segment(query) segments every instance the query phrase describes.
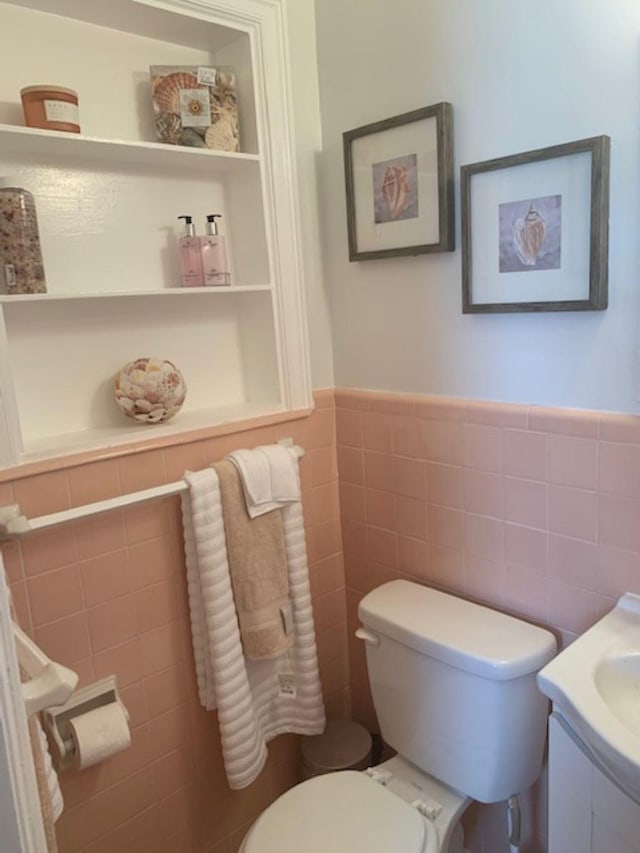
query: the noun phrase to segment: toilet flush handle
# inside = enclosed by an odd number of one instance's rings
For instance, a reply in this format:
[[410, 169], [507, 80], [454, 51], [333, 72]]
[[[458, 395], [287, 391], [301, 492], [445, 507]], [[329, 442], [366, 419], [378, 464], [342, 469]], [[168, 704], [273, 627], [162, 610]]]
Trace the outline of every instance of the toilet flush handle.
[[368, 630], [364, 628], [358, 628], [355, 633], [356, 637], [374, 646], [375, 647], [379, 646], [381, 641], [379, 636]]

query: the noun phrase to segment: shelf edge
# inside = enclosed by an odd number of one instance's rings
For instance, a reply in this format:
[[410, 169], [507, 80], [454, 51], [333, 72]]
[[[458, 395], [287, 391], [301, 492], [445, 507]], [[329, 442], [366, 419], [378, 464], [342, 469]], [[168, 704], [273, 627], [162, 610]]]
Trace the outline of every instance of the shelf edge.
[[0, 483], [8, 482], [40, 474], [72, 468], [91, 463], [129, 456], [137, 453], [166, 448], [248, 431], [258, 428], [303, 419], [313, 414], [314, 408], [291, 410], [281, 410], [242, 419], [214, 424], [206, 427], [187, 428], [182, 432], [153, 437], [107, 446], [103, 444], [94, 448], [86, 448], [81, 451], [62, 451], [57, 456], [55, 450], [40, 459], [29, 459], [10, 467], [0, 470]]

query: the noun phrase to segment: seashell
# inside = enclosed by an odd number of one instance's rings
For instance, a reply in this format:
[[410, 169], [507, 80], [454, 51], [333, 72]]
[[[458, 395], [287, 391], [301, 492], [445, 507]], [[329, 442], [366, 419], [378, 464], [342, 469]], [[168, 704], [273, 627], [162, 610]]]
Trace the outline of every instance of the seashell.
[[174, 72], [167, 75], [156, 85], [153, 93], [155, 104], [160, 112], [173, 113], [180, 113], [180, 91], [186, 89], [192, 89], [201, 88], [195, 75], [185, 72]]
[[182, 128], [180, 116], [174, 113], [161, 113], [155, 117], [155, 122], [159, 140], [171, 144], [180, 144], [180, 139]]
[[546, 222], [532, 204], [524, 218], [519, 218], [513, 223], [512, 232], [513, 241], [516, 252], [521, 262], [527, 266], [536, 266], [538, 256], [543, 244], [546, 232]]
[[402, 166], [388, 166], [384, 175], [382, 190], [382, 195], [387, 205], [390, 217], [394, 219], [403, 211], [406, 206], [409, 194], [408, 177], [406, 168]]
[[219, 119], [206, 130], [205, 137], [206, 147], [217, 150], [230, 151], [235, 151], [239, 150], [239, 143], [237, 122], [234, 115], [226, 111], [221, 114]]
[[237, 111], [237, 102], [235, 88], [235, 76], [232, 74], [218, 71], [216, 75], [216, 82], [215, 86], [211, 88], [212, 100], [219, 108]]
[[182, 132], [180, 138], [180, 144], [191, 147], [204, 148], [208, 147], [202, 136], [197, 133], [193, 128], [185, 128]]

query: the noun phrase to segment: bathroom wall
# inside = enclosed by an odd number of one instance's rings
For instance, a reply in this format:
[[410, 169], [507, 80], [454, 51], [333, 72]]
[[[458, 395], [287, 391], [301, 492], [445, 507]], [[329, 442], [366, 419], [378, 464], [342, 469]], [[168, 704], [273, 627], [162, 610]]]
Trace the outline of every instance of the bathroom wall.
[[[551, 628], [562, 644], [569, 642], [612, 607], [624, 591], [640, 592], [640, 417], [587, 411], [342, 389], [335, 392], [341, 513], [345, 564], [353, 715], [369, 727], [375, 727], [362, 644], [354, 638], [359, 600], [370, 589], [393, 578], [405, 577], [482, 602]], [[469, 849], [506, 852], [506, 823], [500, 809], [476, 808], [471, 814]], [[544, 791], [539, 787], [525, 800], [526, 853], [545, 850]]]
[[[438, 0], [385, 2], [381, 0], [324, 0], [316, 3], [316, 17], [323, 142], [321, 196], [325, 236], [324, 262], [331, 294], [336, 386], [631, 412], [639, 412], [638, 318], [640, 314], [639, 262], [640, 106], [638, 98], [640, 6], [632, 0], [615, 0], [604, 9], [597, 0], [542, 0], [534, 5], [506, 0]], [[606, 311], [481, 316], [461, 315], [459, 166], [599, 134], [611, 136], [610, 306]], [[444, 100], [453, 103], [457, 249], [452, 253], [348, 263], [342, 142], [343, 131]]]
[[[235, 853], [249, 824], [265, 806], [297, 780], [297, 737], [284, 735], [270, 744], [268, 765], [255, 783], [240, 793], [229, 790], [224, 773], [215, 712], [205, 712], [198, 703], [191, 646], [182, 541], [179, 498], [169, 498], [31, 534], [20, 542], [3, 545], [3, 554], [21, 623], [50, 656], [75, 669], [84, 684], [114, 672], [131, 717], [133, 740], [131, 748], [87, 770], [65, 772], [61, 778], [66, 808], [57, 826], [61, 853], [178, 853]], [[328, 715], [339, 717], [349, 714], [345, 621], [346, 617], [337, 484], [333, 391], [316, 392], [316, 409], [310, 417], [214, 437], [191, 443], [90, 462], [0, 483], [2, 503], [18, 502], [26, 515], [32, 517], [180, 479], [187, 468], [197, 471], [235, 447], [250, 447], [289, 435], [308, 451], [301, 461], [304, 513], [321, 674]]]

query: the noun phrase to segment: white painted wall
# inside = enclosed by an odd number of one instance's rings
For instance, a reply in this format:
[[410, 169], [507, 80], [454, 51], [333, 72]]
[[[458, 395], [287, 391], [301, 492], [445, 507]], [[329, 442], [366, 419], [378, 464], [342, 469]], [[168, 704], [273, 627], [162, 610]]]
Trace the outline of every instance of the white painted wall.
[[[640, 370], [637, 356], [638, 320], [640, 306], [640, 4], [635, 0], [540, 0], [536, 3], [488, 0], [316, 0], [316, 17], [323, 140], [321, 208], [325, 224], [325, 273], [331, 292], [336, 385], [633, 412], [640, 412]], [[610, 301], [608, 311], [480, 316], [462, 316], [459, 190], [459, 165], [605, 133], [612, 139], [610, 274]], [[342, 131], [445, 99], [454, 105], [457, 251], [430, 256], [348, 263], [342, 149]]]

